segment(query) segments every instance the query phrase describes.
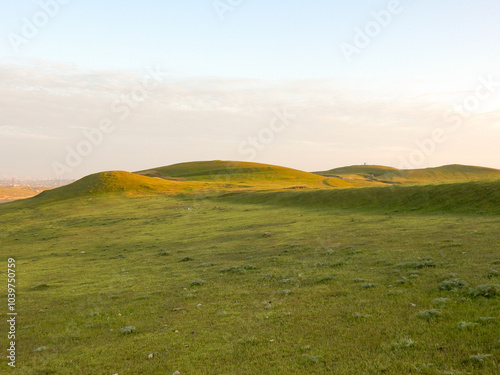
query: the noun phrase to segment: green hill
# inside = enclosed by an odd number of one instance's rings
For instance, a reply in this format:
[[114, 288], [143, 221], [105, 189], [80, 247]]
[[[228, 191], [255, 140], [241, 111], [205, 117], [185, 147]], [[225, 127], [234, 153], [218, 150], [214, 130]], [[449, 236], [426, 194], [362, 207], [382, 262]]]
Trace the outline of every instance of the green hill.
[[337, 168], [322, 172], [316, 172], [317, 174], [325, 176], [337, 176], [346, 179], [347, 181], [352, 180], [362, 179], [373, 182], [407, 184], [443, 182], [467, 181], [471, 180], [500, 178], [500, 170], [489, 168], [461, 165], [454, 164], [438, 167], [421, 169], [399, 170], [395, 168], [373, 165], [360, 165]]
[[123, 171], [109, 171], [94, 174], [87, 176], [68, 185], [54, 189], [45, 191], [33, 198], [35, 199], [42, 200], [63, 199], [86, 195], [91, 195], [107, 193], [146, 194], [151, 193], [172, 193], [179, 192], [187, 188], [187, 185], [180, 182], [171, 181], [167, 181], [163, 179], [147, 177]]
[[377, 177], [380, 179], [397, 182], [417, 183], [426, 182], [438, 182], [461, 181], [484, 179], [500, 178], [500, 170], [488, 168], [472, 166], [460, 165], [449, 165], [433, 168], [408, 170], [390, 171]]
[[351, 166], [348, 166], [336, 168], [327, 171], [321, 172], [314, 172], [321, 175], [337, 175], [341, 176], [352, 175], [357, 175], [367, 177], [371, 175], [376, 176], [382, 175], [388, 172], [393, 171], [399, 171], [395, 168], [390, 167], [375, 165], [355, 165]]
[[347, 187], [352, 185], [347, 182], [337, 178], [325, 177], [311, 173], [289, 168], [272, 165], [248, 162], [220, 161], [202, 161], [198, 162], [193, 162], [183, 163], [136, 172], [138, 174], [153, 177], [158, 177], [169, 180], [186, 181], [203, 181], [218, 184], [223, 187], [244, 188], [254, 187], [267, 189], [282, 188], [314, 188], [337, 187]]
[[32, 204], [40, 201], [57, 200], [88, 195], [95, 195], [109, 193], [124, 193], [128, 195], [163, 194], [177, 194], [190, 192], [240, 190], [268, 190], [339, 187], [347, 187], [351, 185], [341, 179], [324, 177], [310, 173], [283, 167], [254, 163], [213, 161], [184, 163], [133, 173], [122, 171], [110, 171], [97, 173], [87, 176], [68, 185], [42, 192], [31, 200], [23, 200], [24, 203]]
[[[123, 193], [129, 195], [162, 194], [197, 193], [210, 191], [215, 194], [234, 191], [324, 190], [316, 195], [312, 192], [305, 192], [305, 196], [310, 196], [312, 200], [335, 199], [340, 196], [343, 205], [372, 205], [375, 200], [380, 200], [381, 204], [397, 205], [394, 200], [399, 196], [392, 190], [387, 201], [379, 190], [364, 190], [328, 195], [331, 188], [395, 184], [432, 184], [500, 178], [500, 171], [495, 169], [457, 165], [452, 165], [435, 168], [404, 170], [381, 166], [354, 166], [338, 168], [316, 174], [279, 166], [247, 162], [219, 161], [202, 161], [176, 164], [137, 172], [112, 171], [93, 174], [65, 186], [43, 192], [27, 202], [31, 204], [40, 201], [64, 199], [81, 196], [108, 193]], [[422, 187], [421, 192], [428, 191], [431, 197], [444, 189], [448, 194], [435, 202], [431, 200], [429, 204], [441, 204], [450, 197], [455, 197], [455, 203], [463, 201], [462, 197], [469, 197], [469, 191], [461, 191], [459, 196], [454, 193], [459, 186], [450, 186]], [[419, 206], [406, 197], [402, 197], [400, 203]], [[479, 189], [484, 185], [478, 184], [475, 188]], [[298, 201], [302, 196], [295, 196]]]
[[369, 187], [353, 189], [276, 192], [268, 192], [262, 193], [256, 192], [227, 194], [224, 198], [239, 203], [247, 203], [268, 204], [282, 206], [299, 206], [307, 208], [322, 208], [354, 210], [415, 211], [451, 213], [479, 213], [500, 214], [500, 180], [480, 180], [482, 181], [460, 182], [435, 185], [430, 184], [426, 185]]

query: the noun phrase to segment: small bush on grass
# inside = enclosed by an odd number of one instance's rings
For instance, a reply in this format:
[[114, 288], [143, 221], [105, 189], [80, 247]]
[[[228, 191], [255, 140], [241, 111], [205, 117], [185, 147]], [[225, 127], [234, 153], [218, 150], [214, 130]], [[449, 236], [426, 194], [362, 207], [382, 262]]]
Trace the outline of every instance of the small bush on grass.
[[430, 259], [424, 259], [418, 261], [398, 264], [398, 267], [403, 268], [415, 269], [430, 268], [436, 267], [436, 264]]
[[480, 296], [488, 298], [492, 298], [497, 296], [500, 295], [500, 285], [498, 284], [482, 284], [484, 285], [479, 285], [475, 288], [470, 288], [469, 290], [469, 294], [474, 297], [480, 297]]
[[468, 322], [462, 321], [458, 323], [456, 327], [459, 329], [463, 330], [465, 329], [469, 329], [478, 325], [478, 323]]
[[440, 290], [444, 290], [449, 291], [466, 288], [469, 284], [468, 283], [457, 278], [451, 278], [453, 279], [448, 279], [443, 281], [439, 287]]
[[133, 326], [127, 326], [123, 328], [119, 331], [123, 334], [131, 334], [135, 332], [135, 327]]
[[194, 281], [189, 285], [193, 287], [197, 286], [200, 286], [206, 283], [205, 282], [204, 280], [195, 280], [197, 281]]
[[429, 321], [435, 319], [436, 319], [441, 315], [441, 311], [438, 309], [431, 309], [429, 310], [421, 311], [416, 315], [420, 318]]

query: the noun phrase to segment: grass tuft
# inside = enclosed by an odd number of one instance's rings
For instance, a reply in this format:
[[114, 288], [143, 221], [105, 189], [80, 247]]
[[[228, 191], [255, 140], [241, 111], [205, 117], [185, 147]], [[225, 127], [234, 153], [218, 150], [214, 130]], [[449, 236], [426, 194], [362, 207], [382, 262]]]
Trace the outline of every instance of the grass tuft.
[[457, 278], [456, 278], [445, 280], [440, 284], [439, 289], [442, 290], [451, 291], [465, 288], [469, 285], [468, 283]]
[[125, 326], [127, 327], [123, 327], [120, 331], [120, 333], [125, 334], [130, 334], [134, 333], [136, 329], [135, 328], [134, 326]]
[[436, 267], [436, 265], [432, 260], [428, 259], [423, 260], [399, 264], [398, 267], [403, 268], [415, 269], [430, 268]]
[[433, 303], [431, 304], [438, 305], [442, 305], [447, 303], [451, 299], [447, 298], [436, 298], [431, 301]]
[[190, 283], [191, 288], [192, 287], [199, 286], [201, 286], [206, 283], [205, 282], [204, 280], [197, 280]]
[[428, 321], [439, 318], [441, 314], [441, 311], [438, 309], [429, 309], [431, 310], [420, 311], [417, 315], [418, 317]]
[[40, 284], [35, 286], [34, 286], [30, 288], [33, 291], [40, 291], [45, 290], [49, 288], [49, 285], [47, 284]]
[[462, 330], [467, 329], [469, 329], [479, 325], [478, 323], [470, 322], [460, 321], [456, 326], [457, 328]]
[[414, 340], [408, 337], [402, 337], [397, 341], [392, 344], [392, 348], [395, 349], [406, 349], [414, 347], [416, 343]]
[[478, 285], [477, 287], [469, 289], [469, 294], [474, 297], [481, 297], [492, 298], [497, 296], [500, 295], [500, 284], [481, 284], [483, 285]]
[[499, 271], [495, 269], [491, 269], [487, 274], [486, 277], [489, 278], [500, 277], [500, 271]]

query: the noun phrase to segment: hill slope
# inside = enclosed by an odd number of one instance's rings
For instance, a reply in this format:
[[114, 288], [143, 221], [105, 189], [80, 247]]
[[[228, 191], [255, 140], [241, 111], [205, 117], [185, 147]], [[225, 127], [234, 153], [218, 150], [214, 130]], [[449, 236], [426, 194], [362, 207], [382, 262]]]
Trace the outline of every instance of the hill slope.
[[317, 174], [325, 176], [337, 176], [349, 180], [364, 179], [364, 180], [388, 183], [423, 183], [464, 181], [480, 179], [487, 179], [500, 178], [500, 170], [489, 168], [461, 165], [455, 164], [432, 168], [405, 170], [400, 170], [396, 168], [372, 165], [360, 165], [337, 168], [322, 172], [316, 172]]
[[390, 167], [375, 165], [355, 165], [351, 166], [348, 166], [336, 168], [327, 171], [321, 172], [314, 172], [322, 175], [352, 175], [367, 176], [371, 175], [378, 176], [386, 173], [392, 171], [398, 171], [398, 169]]
[[202, 181], [220, 184], [228, 184], [224, 187], [235, 187], [282, 188], [306, 187], [310, 188], [343, 187], [351, 186], [352, 185], [340, 179], [325, 177], [311, 173], [289, 168], [265, 164], [246, 162], [222, 161], [201, 161], [199, 162], [193, 162], [183, 163], [136, 172], [138, 174], [153, 177], [158, 177], [169, 180], [194, 181]]
[[500, 178], [500, 170], [488, 168], [472, 166], [460, 165], [455, 164], [432, 168], [409, 170], [390, 171], [377, 177], [382, 180], [386, 180], [398, 182], [437, 182], [460, 181], [484, 179]]
[[[121, 171], [102, 172], [87, 176], [69, 185], [43, 192], [29, 201], [34, 203], [38, 201], [64, 199], [74, 197], [107, 193], [125, 193], [129, 195], [194, 193], [244, 191], [315, 189], [330, 190], [331, 188], [394, 184], [446, 183], [461, 181], [500, 178], [500, 170], [470, 166], [452, 165], [434, 168], [411, 170], [398, 170], [393, 168], [380, 166], [355, 166], [338, 168], [316, 174], [279, 166], [247, 162], [219, 161], [203, 161], [176, 164], [133, 173]], [[345, 194], [345, 202], [349, 202], [351, 197], [356, 197], [355, 205], [365, 201], [362, 197], [363, 192], [354, 192]], [[314, 199], [320, 198], [320, 192]]]
[[168, 181], [162, 179], [143, 176], [123, 171], [110, 171], [108, 172], [101, 172], [87, 176], [68, 185], [43, 192], [34, 198], [46, 200], [70, 198], [85, 195], [90, 195], [108, 193], [117, 193], [119, 192], [131, 194], [164, 193], [173, 193], [185, 190], [188, 186], [180, 182]]
[[249, 203], [266, 204], [282, 206], [298, 206], [306, 208], [351, 209], [359, 210], [408, 211], [415, 211], [449, 213], [477, 213], [500, 214], [500, 180], [484, 180], [478, 181], [450, 183], [438, 185], [429, 185], [369, 187], [353, 189], [267, 192], [263, 193], [255, 192], [236, 194], [228, 194], [222, 198], [238, 203]]

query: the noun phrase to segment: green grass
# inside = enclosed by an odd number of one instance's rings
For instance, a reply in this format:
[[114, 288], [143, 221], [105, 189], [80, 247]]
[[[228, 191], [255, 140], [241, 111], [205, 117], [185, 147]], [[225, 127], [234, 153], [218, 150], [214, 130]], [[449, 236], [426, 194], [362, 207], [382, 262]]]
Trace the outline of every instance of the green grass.
[[44, 201], [56, 201], [81, 196], [93, 196], [105, 193], [121, 192], [130, 195], [174, 194], [197, 189], [202, 189], [204, 185], [195, 183], [187, 183], [176, 181], [169, 181], [159, 178], [148, 177], [124, 171], [109, 171], [94, 174], [87, 176], [68, 185], [54, 189], [45, 191], [38, 195], [34, 201], [30, 200], [22, 203], [30, 204], [33, 202], [34, 204]]
[[[500, 357], [500, 245], [500, 181], [495, 179], [443, 184], [337, 189], [325, 177], [275, 166], [217, 161], [202, 163], [186, 163], [140, 173], [106, 172], [88, 176], [67, 186], [45, 192], [37, 197], [0, 206], [2, 259], [15, 257], [17, 274], [18, 338], [18, 374], [117, 374], [172, 373], [177, 370], [184, 374], [464, 374], [468, 373], [497, 374]], [[7, 329], [6, 319], [2, 319], [1, 332]]]
[[278, 192], [251, 192], [229, 193], [222, 198], [226, 200], [240, 203], [247, 202], [268, 205], [325, 208], [330, 208], [340, 210], [372, 210], [382, 213], [386, 213], [395, 211], [420, 212], [483, 214], [500, 214], [500, 180], [479, 180], [470, 182], [430, 185], [370, 187], [348, 189], [326, 190], [313, 190]]
[[228, 161], [203, 161], [197, 162], [182, 163], [164, 167], [135, 172], [147, 176], [158, 177], [170, 180], [193, 181], [203, 181], [217, 184], [216, 187], [229, 188], [275, 189], [290, 188], [314, 188], [337, 187], [347, 187], [353, 185], [341, 179], [326, 177], [298, 170], [277, 166], [257, 163]]
[[[497, 374], [500, 357], [500, 296], [486, 293], [500, 283], [498, 272], [500, 265], [500, 219], [498, 215], [498, 181], [416, 187], [236, 193], [208, 198], [204, 195], [153, 195], [155, 187], [134, 195], [132, 191], [98, 194], [99, 180], [84, 187], [95, 187], [92, 194], [68, 196], [62, 200], [32, 199], [0, 206], [0, 250], [5, 267], [8, 256], [16, 258], [18, 296], [18, 374], [170, 374], [177, 370], [184, 374]], [[0, 324], [0, 332], [7, 332], [5, 315]], [[114, 184], [106, 180], [106, 192]], [[4, 293], [0, 305], [6, 306]]]
[[404, 170], [389, 167], [372, 165], [362, 165], [337, 168], [323, 172], [317, 172], [319, 175], [330, 176], [334, 175], [346, 178], [347, 181], [352, 182], [361, 179], [376, 182], [403, 184], [433, 183], [440, 182], [449, 182], [464, 181], [480, 179], [500, 179], [500, 170], [488, 168], [455, 164], [432, 168]]
[[382, 175], [391, 171], [398, 171], [396, 168], [376, 165], [354, 165], [352, 166], [348, 166], [336, 168], [327, 171], [321, 172], [316, 172], [317, 174], [332, 175], [358, 175], [363, 177], [367, 177], [371, 175], [376, 177]]

